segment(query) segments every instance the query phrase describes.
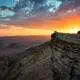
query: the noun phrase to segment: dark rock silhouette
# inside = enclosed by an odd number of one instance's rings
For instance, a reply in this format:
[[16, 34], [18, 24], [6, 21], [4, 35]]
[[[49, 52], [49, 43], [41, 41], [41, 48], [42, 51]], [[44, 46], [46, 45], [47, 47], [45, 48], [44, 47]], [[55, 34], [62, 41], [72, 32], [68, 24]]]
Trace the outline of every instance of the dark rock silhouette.
[[79, 30], [77, 34], [80, 34], [80, 32]]
[[51, 35], [51, 40], [56, 39], [58, 31], [57, 33], [56, 31], [52, 34]]
[[39, 46], [33, 47], [20, 53], [13, 56], [0, 56], [0, 80], [80, 80], [80, 39], [78, 39], [79, 35], [77, 34], [60, 33], [56, 32], [58, 33], [53, 33], [51, 36], [51, 40]]

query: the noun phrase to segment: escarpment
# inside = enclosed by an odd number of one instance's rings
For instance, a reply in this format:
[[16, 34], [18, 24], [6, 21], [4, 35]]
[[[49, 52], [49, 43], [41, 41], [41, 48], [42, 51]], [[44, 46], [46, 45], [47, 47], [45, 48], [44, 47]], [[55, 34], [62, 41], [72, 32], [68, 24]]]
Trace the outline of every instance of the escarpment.
[[51, 40], [39, 46], [33, 47], [24, 51], [13, 56], [0, 56], [0, 80], [80, 80], [80, 34], [75, 34], [61, 33], [55, 32], [53, 35], [52, 33]]

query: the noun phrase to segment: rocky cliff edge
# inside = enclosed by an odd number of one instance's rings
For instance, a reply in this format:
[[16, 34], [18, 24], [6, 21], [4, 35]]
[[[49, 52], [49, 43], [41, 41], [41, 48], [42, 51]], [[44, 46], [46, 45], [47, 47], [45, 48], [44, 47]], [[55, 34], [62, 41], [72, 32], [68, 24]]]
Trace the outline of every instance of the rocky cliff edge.
[[61, 33], [55, 32], [55, 33], [51, 35], [51, 40], [39, 46], [33, 47], [13, 56], [0, 56], [0, 80], [80, 80], [80, 34], [75, 34]]

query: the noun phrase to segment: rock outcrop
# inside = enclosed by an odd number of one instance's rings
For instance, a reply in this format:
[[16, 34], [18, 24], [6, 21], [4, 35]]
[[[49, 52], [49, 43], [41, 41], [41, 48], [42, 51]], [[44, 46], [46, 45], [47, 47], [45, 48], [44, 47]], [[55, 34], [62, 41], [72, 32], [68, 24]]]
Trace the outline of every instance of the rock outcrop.
[[59, 33], [55, 33], [57, 34], [52, 34], [52, 36], [51, 41], [49, 41], [39, 46], [34, 47], [24, 51], [20, 53], [13, 56], [0, 56], [0, 80], [80, 80], [80, 34], [69, 34]]

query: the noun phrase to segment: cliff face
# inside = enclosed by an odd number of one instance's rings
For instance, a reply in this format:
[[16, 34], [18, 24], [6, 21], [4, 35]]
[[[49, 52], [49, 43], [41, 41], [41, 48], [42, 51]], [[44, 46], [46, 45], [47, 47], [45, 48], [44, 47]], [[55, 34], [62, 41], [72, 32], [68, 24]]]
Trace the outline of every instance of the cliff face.
[[0, 59], [0, 80], [80, 80], [80, 35], [78, 34], [66, 34], [58, 33], [54, 36], [55, 37], [51, 39], [51, 41], [45, 43], [39, 46], [32, 48], [29, 49], [23, 52], [13, 56], [1, 56]]

